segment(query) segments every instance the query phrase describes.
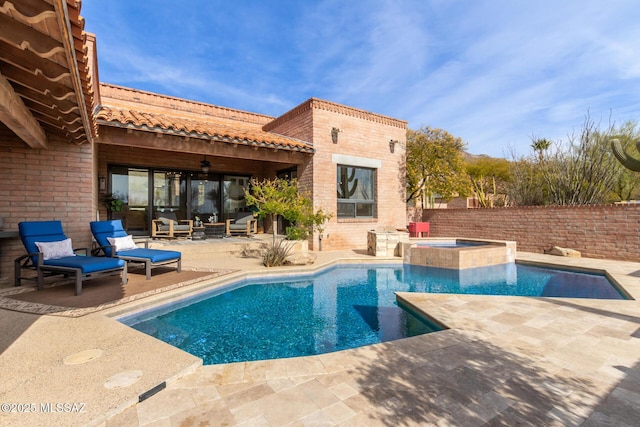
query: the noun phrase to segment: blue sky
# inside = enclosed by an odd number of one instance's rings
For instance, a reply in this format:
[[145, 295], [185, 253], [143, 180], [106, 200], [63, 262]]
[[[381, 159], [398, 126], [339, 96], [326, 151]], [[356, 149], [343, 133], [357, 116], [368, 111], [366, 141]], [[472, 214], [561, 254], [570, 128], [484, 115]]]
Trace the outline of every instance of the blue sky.
[[611, 118], [616, 124], [631, 120], [640, 121], [640, 10], [636, 0], [547, 0], [525, 1], [499, 0], [363, 0], [345, 1], [193, 0], [189, 1], [161, 0], [84, 0], [81, 11], [86, 20], [85, 30], [97, 34], [100, 81], [278, 117], [312, 96], [405, 120], [413, 130], [425, 126], [441, 128], [466, 141], [468, 152], [508, 158], [529, 153], [532, 136], [560, 141], [581, 127], [587, 114], [606, 128]]

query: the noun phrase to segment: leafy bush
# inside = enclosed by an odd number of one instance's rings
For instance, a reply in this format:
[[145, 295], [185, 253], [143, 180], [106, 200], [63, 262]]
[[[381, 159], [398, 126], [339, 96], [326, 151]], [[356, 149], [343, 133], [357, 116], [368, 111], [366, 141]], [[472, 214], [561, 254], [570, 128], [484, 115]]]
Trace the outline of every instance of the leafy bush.
[[285, 232], [287, 240], [293, 240], [291, 241], [300, 240], [306, 240], [309, 235], [309, 231], [305, 228], [297, 226], [288, 226]]
[[[321, 235], [324, 229], [324, 224], [333, 216], [320, 209], [314, 212], [311, 199], [305, 194], [299, 190], [299, 184], [296, 179], [286, 180], [277, 178], [273, 180], [266, 179], [262, 181], [252, 180], [250, 190], [245, 190], [245, 199], [248, 206], [255, 206], [257, 218], [264, 218], [268, 215], [281, 216], [293, 224], [286, 231], [287, 240], [306, 240], [316, 229]], [[276, 230], [274, 228], [273, 233], [274, 247]]]
[[116, 195], [112, 193], [108, 193], [101, 197], [104, 204], [108, 211], [115, 212], [121, 212], [123, 207], [123, 201]]

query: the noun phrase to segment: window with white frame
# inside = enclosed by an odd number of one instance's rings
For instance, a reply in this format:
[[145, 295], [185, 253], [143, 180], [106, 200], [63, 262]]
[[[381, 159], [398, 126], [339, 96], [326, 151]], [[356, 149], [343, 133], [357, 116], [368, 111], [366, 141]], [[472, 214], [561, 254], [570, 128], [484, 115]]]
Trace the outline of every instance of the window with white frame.
[[371, 218], [375, 217], [375, 199], [376, 201], [375, 187], [376, 169], [341, 165], [337, 165], [337, 208], [338, 218]]

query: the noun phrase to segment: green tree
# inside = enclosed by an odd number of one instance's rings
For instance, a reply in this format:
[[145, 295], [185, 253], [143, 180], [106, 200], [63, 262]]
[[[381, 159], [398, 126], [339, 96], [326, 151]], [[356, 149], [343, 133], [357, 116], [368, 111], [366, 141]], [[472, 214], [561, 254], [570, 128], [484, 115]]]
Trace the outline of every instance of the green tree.
[[625, 174], [621, 165], [610, 148], [612, 139], [616, 139], [627, 146], [634, 137], [635, 125], [629, 123], [617, 128], [612, 124], [603, 130], [587, 115], [578, 134], [569, 136], [566, 142], [560, 141], [553, 146], [545, 139], [533, 139], [531, 146], [535, 154], [512, 161], [512, 180], [508, 192], [512, 201], [519, 205], [580, 205], [597, 204], [616, 200], [616, 193], [620, 198], [634, 192], [635, 184]]
[[491, 207], [498, 204], [503, 206], [506, 204], [505, 195], [505, 191], [506, 183], [510, 181], [510, 168], [509, 161], [505, 159], [483, 156], [472, 158], [466, 161], [466, 171], [469, 176], [479, 203], [481, 207]]
[[626, 168], [622, 168], [619, 175], [616, 178], [613, 184], [612, 194], [609, 201], [615, 202], [619, 201], [634, 200], [640, 196], [640, 173], [638, 173]]
[[549, 204], [548, 191], [547, 192], [544, 170], [547, 166], [548, 151], [553, 146], [550, 140], [543, 138], [538, 138], [532, 137], [532, 141], [529, 147], [533, 150], [533, 154], [517, 157], [513, 149], [511, 153], [510, 170], [511, 179], [506, 186], [506, 196], [512, 205], [521, 206], [532, 206], [545, 205]]
[[611, 136], [615, 131], [611, 124], [604, 132], [587, 115], [578, 136], [570, 135], [567, 144], [557, 146], [542, 169], [549, 203], [553, 205], [580, 205], [597, 204], [605, 202], [614, 185], [614, 181], [620, 172], [620, 166], [609, 148]]
[[533, 206], [544, 205], [546, 201], [544, 189], [544, 179], [540, 170], [538, 159], [530, 157], [517, 157], [512, 152], [512, 159], [510, 162], [510, 173], [511, 179], [506, 184], [505, 191], [510, 204], [517, 206]]
[[544, 163], [545, 153], [550, 149], [552, 145], [551, 141], [546, 139], [542, 138], [535, 139], [535, 137], [532, 142], [531, 147], [538, 156], [538, 160], [540, 164]]
[[[314, 211], [310, 198], [299, 191], [299, 185], [296, 179], [288, 180], [276, 178], [272, 180], [266, 179], [262, 181], [252, 180], [250, 189], [245, 190], [245, 195], [247, 206], [255, 206], [257, 217], [262, 219], [270, 215], [274, 218], [279, 215], [288, 220], [292, 225], [286, 229], [287, 240], [305, 240], [316, 230], [322, 233], [324, 225], [332, 216], [321, 209]], [[282, 265], [292, 245], [286, 243], [282, 241], [276, 242], [276, 230], [274, 226], [273, 232], [272, 247], [265, 255], [263, 259], [265, 266], [273, 266]]]
[[439, 194], [444, 200], [449, 200], [456, 196], [467, 196], [471, 190], [471, 183], [465, 169], [462, 155], [465, 145], [461, 138], [455, 137], [444, 130], [424, 127], [416, 131], [412, 130], [407, 131], [406, 177], [407, 181], [407, 202], [411, 200], [420, 200], [423, 208], [426, 201], [431, 201], [434, 195]]

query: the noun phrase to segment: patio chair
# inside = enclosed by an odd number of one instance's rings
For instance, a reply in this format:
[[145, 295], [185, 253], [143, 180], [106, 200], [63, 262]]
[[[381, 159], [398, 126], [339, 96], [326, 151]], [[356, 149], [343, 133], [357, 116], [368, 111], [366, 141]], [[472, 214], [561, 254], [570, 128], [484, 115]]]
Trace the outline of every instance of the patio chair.
[[138, 247], [124, 229], [121, 220], [100, 221], [94, 221], [89, 224], [93, 235], [99, 246], [97, 249], [107, 256], [114, 256], [132, 263], [141, 263], [145, 265], [146, 280], [151, 279], [151, 269], [156, 267], [176, 264], [176, 271], [181, 272], [181, 252], [155, 249], [149, 249], [146, 240], [144, 248]]
[[226, 220], [226, 235], [239, 234], [245, 234], [248, 236], [257, 233], [257, 219], [254, 218], [253, 213], [249, 212], [238, 212], [233, 217]]
[[152, 219], [151, 237], [161, 237], [174, 238], [177, 236], [191, 237], [193, 230], [193, 220], [178, 220], [176, 216], [175, 212], [156, 212], [156, 219]]
[[[123, 286], [127, 283], [127, 265], [125, 261], [114, 257], [102, 257], [90, 256], [89, 248], [73, 249], [70, 239], [65, 235], [60, 221], [31, 221], [19, 223], [19, 234], [28, 253], [16, 259], [14, 263], [15, 271], [15, 285], [20, 286], [22, 280], [34, 278], [22, 277], [22, 269], [35, 269], [37, 273], [37, 289], [42, 290], [44, 286], [44, 280], [45, 272], [48, 276], [62, 274], [66, 276], [73, 275], [75, 279], [75, 295], [81, 295], [83, 280], [107, 274], [121, 274]], [[77, 255], [77, 252], [84, 252], [84, 255]]]

